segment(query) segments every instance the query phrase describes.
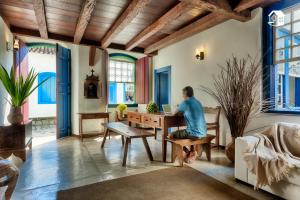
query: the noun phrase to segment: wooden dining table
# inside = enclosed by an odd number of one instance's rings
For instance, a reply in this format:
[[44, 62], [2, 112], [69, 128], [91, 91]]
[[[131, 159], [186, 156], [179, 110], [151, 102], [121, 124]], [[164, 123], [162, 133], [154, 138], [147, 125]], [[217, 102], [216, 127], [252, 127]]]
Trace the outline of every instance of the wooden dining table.
[[162, 158], [163, 162], [166, 162], [167, 147], [167, 143], [166, 139], [168, 134], [168, 129], [174, 127], [184, 126], [185, 125], [183, 116], [179, 116], [166, 114], [160, 112], [158, 113], [143, 113], [135, 111], [128, 111], [128, 118], [129, 126], [131, 126], [134, 124], [139, 124], [143, 126], [154, 128], [155, 132], [158, 127], [162, 130], [162, 139], [161, 137], [162, 143]]

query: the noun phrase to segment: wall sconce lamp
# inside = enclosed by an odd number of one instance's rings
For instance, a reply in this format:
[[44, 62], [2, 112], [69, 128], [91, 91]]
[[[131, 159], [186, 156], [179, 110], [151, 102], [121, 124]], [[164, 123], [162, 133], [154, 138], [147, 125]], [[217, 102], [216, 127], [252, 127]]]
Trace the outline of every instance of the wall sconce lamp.
[[13, 48], [17, 50], [19, 49], [19, 39], [14, 39], [14, 43]]
[[198, 49], [196, 49], [196, 59], [203, 60], [204, 60], [204, 51], [203, 50], [201, 51]]

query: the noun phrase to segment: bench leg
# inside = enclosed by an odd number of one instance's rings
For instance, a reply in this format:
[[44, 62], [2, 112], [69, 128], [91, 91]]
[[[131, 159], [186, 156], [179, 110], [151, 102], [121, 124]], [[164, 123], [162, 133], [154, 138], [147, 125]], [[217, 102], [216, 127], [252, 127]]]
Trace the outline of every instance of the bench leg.
[[157, 138], [157, 130], [158, 129], [154, 128], [155, 137], [155, 141]]
[[174, 163], [177, 156], [176, 145], [173, 143], [171, 143], [172, 147], [171, 158], [172, 159], [171, 162]]
[[124, 150], [123, 161], [122, 166], [126, 166], [127, 156], [128, 150], [128, 146], [130, 142], [130, 138], [126, 138]]
[[196, 149], [199, 159], [202, 155], [203, 149], [203, 146], [200, 144], [198, 145], [196, 145]]
[[205, 143], [205, 148], [206, 156], [209, 162], [211, 159], [211, 143], [210, 142], [206, 144]]
[[143, 141], [145, 148], [147, 152], [147, 156], [148, 155], [150, 161], [153, 161], [153, 157], [148, 143], [146, 137], [141, 138], [143, 139]]
[[107, 127], [105, 133], [101, 146], [101, 148], [103, 148], [106, 140], [106, 138], [109, 132], [108, 128]]
[[124, 146], [124, 136], [122, 135], [121, 137], [122, 141], [122, 145]]
[[176, 146], [176, 152], [178, 153], [176, 153], [179, 158], [179, 163], [182, 168], [183, 166], [184, 161], [183, 154], [183, 146], [177, 145]]

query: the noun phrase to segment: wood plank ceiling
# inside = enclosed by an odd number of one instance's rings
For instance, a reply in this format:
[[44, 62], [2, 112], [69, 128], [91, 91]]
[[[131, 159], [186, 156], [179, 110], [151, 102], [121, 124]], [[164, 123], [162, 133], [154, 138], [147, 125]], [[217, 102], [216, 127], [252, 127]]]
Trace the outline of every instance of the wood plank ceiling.
[[5, 22], [9, 26], [11, 31], [16, 35], [25, 35], [59, 40], [88, 45], [97, 46], [103, 48], [114, 48], [150, 54], [173, 43], [177, 42], [192, 35], [210, 28], [231, 19], [237, 20], [243, 22], [251, 20], [250, 11], [260, 6], [268, 5], [280, 0], [168, 0], [0, 0], [0, 14]]

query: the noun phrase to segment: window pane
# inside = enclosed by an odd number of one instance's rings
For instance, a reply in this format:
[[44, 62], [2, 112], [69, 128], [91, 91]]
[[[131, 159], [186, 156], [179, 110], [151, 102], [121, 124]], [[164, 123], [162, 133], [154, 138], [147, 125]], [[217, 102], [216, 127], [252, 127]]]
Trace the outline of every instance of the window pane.
[[277, 27], [276, 30], [276, 38], [281, 37], [287, 36], [290, 35], [291, 31], [291, 26], [290, 24], [282, 27]]
[[290, 109], [297, 110], [299, 110], [300, 106], [300, 87], [299, 89], [300, 83], [300, 62], [298, 61], [294, 61], [296, 62], [292, 62], [288, 63], [289, 75], [288, 83], [289, 83], [287, 87], [288, 91], [288, 99], [285, 101], [288, 101], [287, 107]]
[[288, 12], [283, 14], [285, 14], [285, 20], [284, 18], [285, 22], [284, 20], [285, 24], [287, 24], [291, 22], [291, 14], [292, 13]]
[[293, 14], [294, 14], [293, 19], [293, 21], [300, 20], [300, 9], [296, 9], [298, 10], [295, 10]]
[[294, 62], [289, 62], [283, 63], [276, 65], [275, 70], [275, 97], [276, 107], [277, 109], [292, 110], [299, 110], [300, 108], [300, 64], [299, 60]]
[[290, 37], [283, 37], [285, 38], [280, 38], [276, 40], [276, 49], [286, 48], [287, 47], [291, 45], [291, 42]]
[[300, 57], [300, 46], [296, 47], [293, 47], [293, 55], [292, 53], [293, 57], [293, 58], [298, 57]]
[[285, 60], [289, 59], [290, 57], [291, 52], [290, 48], [285, 49], [277, 50], [276, 49], [276, 53], [275, 57], [276, 61]]
[[300, 22], [295, 22], [297, 23], [293, 23], [293, 33], [297, 33], [300, 32]]
[[135, 88], [133, 83], [126, 83], [125, 86], [125, 100], [127, 104], [131, 104], [134, 103], [134, 94]]
[[293, 36], [293, 45], [300, 45], [300, 34], [296, 34], [294, 35]]
[[135, 64], [133, 63], [123, 61], [111, 60], [110, 59], [109, 80], [110, 80], [109, 87], [109, 104], [114, 104], [125, 103], [129, 104], [135, 102], [135, 85], [134, 80], [135, 82], [134, 76], [135, 72]]

